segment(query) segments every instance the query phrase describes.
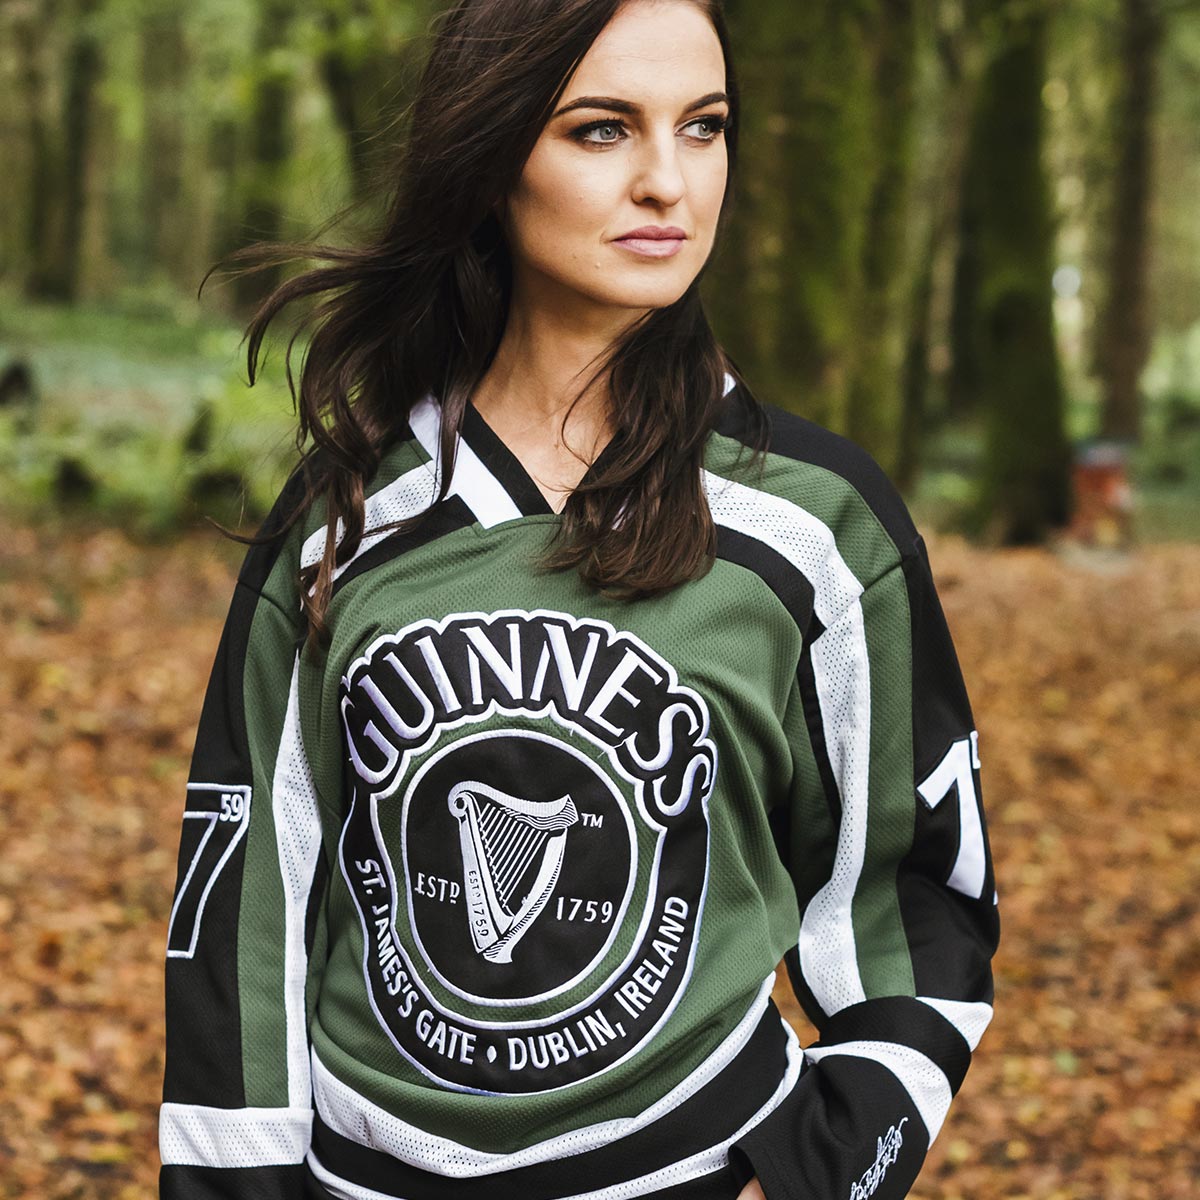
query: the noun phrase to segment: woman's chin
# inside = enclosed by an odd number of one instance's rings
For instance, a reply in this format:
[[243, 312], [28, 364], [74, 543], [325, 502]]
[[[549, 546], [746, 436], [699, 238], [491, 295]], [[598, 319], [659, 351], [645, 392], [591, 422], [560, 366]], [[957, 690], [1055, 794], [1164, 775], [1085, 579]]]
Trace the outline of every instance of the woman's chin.
[[616, 307], [634, 310], [657, 309], [669, 307], [681, 298], [692, 280], [681, 281], [677, 278], [669, 281], [662, 280], [650, 285], [643, 281], [631, 281], [630, 286], [613, 289], [605, 295], [604, 302]]

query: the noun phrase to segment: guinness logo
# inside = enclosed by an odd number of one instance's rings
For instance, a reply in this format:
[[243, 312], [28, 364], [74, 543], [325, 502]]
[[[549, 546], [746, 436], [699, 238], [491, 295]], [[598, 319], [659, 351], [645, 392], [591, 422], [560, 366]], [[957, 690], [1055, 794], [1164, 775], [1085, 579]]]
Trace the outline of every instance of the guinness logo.
[[553, 612], [508, 611], [492, 614], [455, 614], [440, 622], [421, 622], [374, 642], [341, 681], [351, 803], [340, 843], [341, 868], [362, 920], [364, 976], [377, 1018], [399, 1052], [431, 1078], [456, 1089], [511, 1093], [551, 1090], [606, 1070], [644, 1047], [678, 1004], [690, 974], [709, 870], [707, 805], [718, 765], [705, 704], [645, 642], [606, 623]]

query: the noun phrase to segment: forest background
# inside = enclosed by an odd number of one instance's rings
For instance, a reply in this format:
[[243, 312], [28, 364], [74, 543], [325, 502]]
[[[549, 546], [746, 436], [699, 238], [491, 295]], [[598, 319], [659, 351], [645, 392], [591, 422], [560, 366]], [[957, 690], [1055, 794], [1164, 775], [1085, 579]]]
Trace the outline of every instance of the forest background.
[[[1200, 0], [728, 0], [743, 89], [741, 183], [734, 219], [703, 283], [716, 331], [760, 396], [811, 417], [866, 445], [902, 487], [924, 531], [975, 709], [1005, 935], [997, 964], [997, 1014], [914, 1193], [921, 1200], [1190, 1198], [1200, 1175], [1200, 820], [1194, 800], [1200, 687]], [[153, 1195], [162, 1064], [161, 966], [191, 740], [240, 551], [202, 521], [206, 515], [250, 530], [273, 498], [295, 454], [281, 334], [255, 387], [247, 387], [242, 328], [280, 272], [199, 281], [219, 258], [257, 238], [306, 238], [346, 203], [363, 203], [333, 241], [368, 229], [438, 3], [404, 0], [0, 0], [0, 629], [0, 1197], [130, 1199]], [[807, 1042], [815, 1036], [782, 981], [776, 995]]]

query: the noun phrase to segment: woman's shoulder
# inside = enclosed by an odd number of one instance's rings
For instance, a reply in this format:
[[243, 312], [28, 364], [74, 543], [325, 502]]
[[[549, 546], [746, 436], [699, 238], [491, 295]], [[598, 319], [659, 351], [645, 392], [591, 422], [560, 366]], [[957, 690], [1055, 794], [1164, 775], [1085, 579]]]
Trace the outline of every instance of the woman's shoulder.
[[249, 540], [237, 577], [239, 587], [247, 588], [259, 597], [290, 613], [295, 607], [296, 576], [306, 526], [313, 518], [308, 484], [309, 476], [303, 463], [299, 463], [291, 470], [268, 511]]
[[[823, 528], [836, 544], [853, 543], [870, 553], [865, 556], [878, 564], [889, 559], [896, 561], [913, 553], [919, 536], [903, 497], [876, 459], [853, 440], [759, 396], [741, 381], [728, 392], [705, 462], [711, 477], [709, 493], [720, 492], [722, 478], [732, 485], [726, 490], [759, 510], [756, 519], [804, 525], [820, 535]], [[761, 457], [752, 454], [761, 447]]]

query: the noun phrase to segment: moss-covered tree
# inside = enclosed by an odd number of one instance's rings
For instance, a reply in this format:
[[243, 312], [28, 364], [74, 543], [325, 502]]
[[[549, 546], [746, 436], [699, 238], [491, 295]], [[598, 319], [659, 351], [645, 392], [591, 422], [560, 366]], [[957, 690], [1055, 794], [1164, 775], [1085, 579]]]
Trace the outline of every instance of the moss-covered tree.
[[731, 0], [727, 7], [744, 85], [742, 186], [729, 242], [714, 270], [708, 293], [720, 336], [766, 398], [835, 428], [845, 429], [848, 368], [856, 320], [851, 301], [858, 291], [874, 176], [870, 167], [875, 153], [872, 67], [878, 15], [878, 0], [820, 0], [800, 5], [774, 0]]
[[850, 329], [845, 432], [874, 455], [890, 473], [899, 466], [905, 377], [906, 336], [909, 326], [909, 260], [906, 232], [910, 217], [914, 145], [914, 88], [917, 48], [916, 0], [880, 0], [872, 52], [872, 155], [862, 167], [871, 177], [861, 262], [851, 306], [855, 319]]
[[1157, 102], [1159, 58], [1165, 30], [1160, 0], [1121, 0], [1119, 43], [1120, 80], [1113, 130], [1116, 145], [1106, 295], [1103, 314], [1097, 323], [1096, 358], [1103, 383], [1101, 431], [1105, 436], [1132, 442], [1138, 440], [1141, 423], [1140, 377], [1150, 352], [1151, 324], [1148, 309], [1148, 263], [1150, 244], [1150, 200], [1152, 180], [1152, 119]]
[[[285, 177], [292, 146], [291, 108], [295, 89], [294, 64], [287, 49], [296, 11], [290, 0], [264, 0], [259, 17], [256, 70], [249, 122], [250, 161], [247, 168], [246, 193], [242, 229], [245, 240], [277, 241], [283, 233]], [[236, 277], [234, 289], [238, 305], [247, 309], [265, 297], [282, 278], [282, 267], [272, 266]]]
[[992, 51], [979, 88], [966, 173], [967, 201], [975, 215], [975, 259], [978, 265], [978, 298], [971, 340], [978, 353], [979, 397], [985, 416], [986, 439], [978, 513], [979, 524], [995, 539], [1005, 543], [1037, 542], [1069, 517], [1070, 449], [1065, 430], [1065, 404], [1054, 332], [1052, 289], [1054, 223], [1042, 157], [1046, 11], [1040, 3], [990, 1]]

